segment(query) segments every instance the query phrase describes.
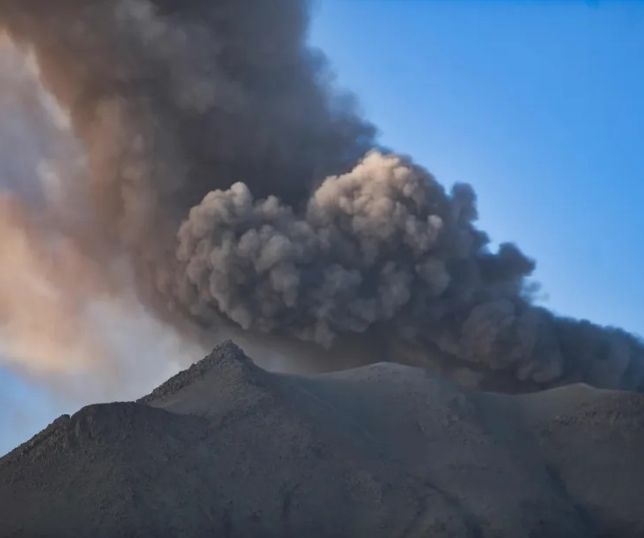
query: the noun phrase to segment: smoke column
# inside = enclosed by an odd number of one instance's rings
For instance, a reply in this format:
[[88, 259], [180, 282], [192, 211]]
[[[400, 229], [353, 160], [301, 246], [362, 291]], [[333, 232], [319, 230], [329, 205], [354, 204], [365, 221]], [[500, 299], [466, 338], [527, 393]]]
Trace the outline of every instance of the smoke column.
[[[493, 253], [486, 234], [476, 228], [475, 194], [469, 185], [457, 185], [448, 193], [433, 176], [410, 159], [376, 146], [373, 126], [358, 116], [351, 96], [334, 92], [323, 55], [305, 46], [309, 3], [298, 0], [59, 0], [0, 0], [0, 24], [13, 43], [35, 57], [39, 78], [67, 118], [83, 163], [80, 170], [58, 172], [57, 200], [63, 216], [46, 225], [93, 266], [89, 273], [112, 294], [123, 293], [123, 266], [140, 301], [160, 319], [183, 332], [193, 325], [209, 332], [232, 326], [247, 333], [311, 343], [339, 354], [349, 340], [362, 348], [378, 334], [394, 359], [433, 364], [448, 372], [467, 373], [471, 382], [504, 390], [527, 390], [581, 380], [603, 387], [644, 388], [644, 345], [624, 331], [561, 318], [531, 303], [528, 279], [535, 265], [515, 245], [503, 244]], [[75, 294], [94, 296], [96, 284], [80, 284]], [[21, 217], [20, 230], [33, 230], [33, 219]]]
[[83, 180], [85, 164], [81, 149], [70, 131], [69, 118], [40, 84], [38, 67], [32, 54], [19, 52], [6, 38], [0, 40], [0, 197], [0, 246], [3, 261], [0, 265], [0, 365], [37, 378], [31, 380], [54, 391], [55, 407], [68, 409], [95, 399], [134, 398], [176, 369], [182, 353], [200, 353], [171, 328], [146, 312], [136, 294], [126, 261], [115, 256], [107, 263], [99, 262], [89, 249], [91, 232], [84, 243], [79, 239], [87, 230], [86, 223], [91, 210], [80, 196], [73, 196], [65, 184]]

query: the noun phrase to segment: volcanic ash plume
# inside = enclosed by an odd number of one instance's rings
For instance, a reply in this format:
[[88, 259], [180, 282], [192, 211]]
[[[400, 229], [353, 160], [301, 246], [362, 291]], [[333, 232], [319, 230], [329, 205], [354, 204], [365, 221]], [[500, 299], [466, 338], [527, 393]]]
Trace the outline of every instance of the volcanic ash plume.
[[535, 264], [509, 243], [492, 252], [485, 234], [475, 228], [475, 195], [468, 185], [457, 185], [448, 194], [425, 169], [374, 144], [374, 128], [355, 113], [351, 97], [332, 91], [323, 56], [305, 46], [309, 4], [298, 0], [193, 0], [66, 0], [55, 2], [0, 0], [0, 22], [12, 41], [36, 58], [41, 81], [67, 115], [85, 164], [82, 173], [68, 174], [58, 193], [84, 215], [82, 234], [76, 226], [61, 227], [59, 232], [103, 268], [121, 258], [134, 273], [139, 298], [162, 319], [182, 325], [189, 321], [213, 330], [231, 324], [248, 332], [310, 342], [334, 352], [349, 337], [367, 342], [377, 335], [390, 349], [392, 359], [437, 362], [443, 369], [470, 372], [470, 379], [507, 390], [522, 390], [581, 380], [607, 387], [644, 388], [644, 348], [640, 341], [624, 332], [560, 318], [531, 303], [527, 280]]
[[40, 84], [38, 67], [32, 55], [19, 52], [9, 41], [0, 39], [0, 108], [3, 120], [0, 124], [0, 246], [3, 261], [0, 267], [0, 365], [45, 378], [66, 399], [82, 404], [89, 398], [132, 397], [177, 368], [177, 358], [186, 345], [174, 330], [148, 314], [137, 298], [125, 260], [115, 258], [99, 263], [90, 239], [95, 234], [85, 235], [85, 230], [92, 208], [85, 203], [78, 186], [73, 193], [69, 184], [81, 179], [85, 165], [82, 152], [70, 131], [69, 119]]

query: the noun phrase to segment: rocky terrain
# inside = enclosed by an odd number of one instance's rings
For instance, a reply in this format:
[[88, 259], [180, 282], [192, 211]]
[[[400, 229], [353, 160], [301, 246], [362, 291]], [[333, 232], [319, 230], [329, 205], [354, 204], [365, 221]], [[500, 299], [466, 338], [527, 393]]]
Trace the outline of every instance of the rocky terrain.
[[579, 384], [532, 394], [504, 395], [466, 390], [417, 368], [385, 363], [330, 374], [298, 376], [270, 373], [258, 367], [231, 342], [218, 346], [209, 357], [176, 376], [139, 401], [88, 406], [72, 416], [62, 416], [41, 433], [0, 460], [0, 537], [222, 536], [337, 537], [644, 537], [644, 458], [644, 395], [593, 389]]

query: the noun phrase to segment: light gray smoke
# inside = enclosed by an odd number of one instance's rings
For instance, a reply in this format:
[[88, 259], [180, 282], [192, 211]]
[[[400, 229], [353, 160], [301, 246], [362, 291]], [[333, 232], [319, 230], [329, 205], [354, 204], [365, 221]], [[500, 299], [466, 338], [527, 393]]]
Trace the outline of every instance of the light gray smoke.
[[479, 383], [506, 390], [524, 390], [580, 380], [607, 387], [644, 388], [644, 345], [625, 332], [560, 318], [531, 304], [526, 281], [535, 265], [514, 246], [506, 243], [492, 253], [486, 235], [475, 228], [475, 195], [468, 185], [458, 185], [448, 194], [429, 173], [408, 159], [376, 147], [373, 127], [356, 115], [351, 97], [333, 91], [323, 56], [305, 45], [309, 3], [299, 0], [59, 0], [0, 0], [0, 24], [15, 42], [32, 50], [38, 61], [43, 82], [67, 113], [86, 154], [88, 173], [65, 184], [70, 201], [81, 199], [91, 215], [84, 232], [73, 238], [98, 260], [125, 255], [135, 268], [141, 297], [166, 319], [190, 319], [208, 327], [230, 322], [248, 331], [313, 342], [333, 350], [349, 335], [368, 341], [378, 334], [392, 350], [413, 349], [408, 355], [452, 369], [474, 372]]

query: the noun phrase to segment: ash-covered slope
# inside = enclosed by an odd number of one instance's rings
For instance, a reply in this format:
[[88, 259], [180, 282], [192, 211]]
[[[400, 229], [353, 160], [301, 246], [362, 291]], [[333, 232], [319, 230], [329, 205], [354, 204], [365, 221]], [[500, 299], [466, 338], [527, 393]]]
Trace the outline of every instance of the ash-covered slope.
[[217, 348], [210, 356], [175, 377], [138, 402], [89, 406], [71, 417], [62, 417], [39, 435], [0, 460], [0, 536], [195, 536], [499, 537], [542, 536], [546, 537], [644, 536], [644, 513], [641, 497], [644, 481], [644, 395], [596, 390], [577, 385], [530, 395], [510, 396], [468, 391], [428, 375], [424, 370], [392, 364], [378, 364], [345, 372], [307, 377], [272, 374], [259, 368], [230, 342]]

